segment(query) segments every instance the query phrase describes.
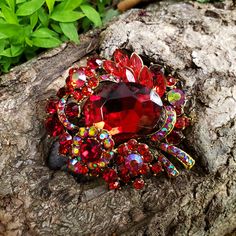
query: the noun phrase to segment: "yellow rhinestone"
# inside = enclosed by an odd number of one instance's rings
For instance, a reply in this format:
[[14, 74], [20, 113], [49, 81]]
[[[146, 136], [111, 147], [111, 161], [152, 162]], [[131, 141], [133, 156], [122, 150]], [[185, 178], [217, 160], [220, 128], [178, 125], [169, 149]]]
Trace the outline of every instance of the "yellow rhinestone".
[[73, 147], [72, 151], [73, 155], [77, 156], [79, 153], [79, 147], [75, 147], [77, 146]]
[[98, 132], [98, 129], [94, 126], [93, 126], [89, 128], [89, 136], [96, 136]]
[[102, 166], [102, 168], [106, 166], [106, 163], [105, 162], [102, 162], [98, 163], [101, 168]]
[[86, 137], [88, 133], [86, 128], [85, 127], [81, 127], [81, 129], [80, 127], [78, 132], [79, 136], [84, 137]]

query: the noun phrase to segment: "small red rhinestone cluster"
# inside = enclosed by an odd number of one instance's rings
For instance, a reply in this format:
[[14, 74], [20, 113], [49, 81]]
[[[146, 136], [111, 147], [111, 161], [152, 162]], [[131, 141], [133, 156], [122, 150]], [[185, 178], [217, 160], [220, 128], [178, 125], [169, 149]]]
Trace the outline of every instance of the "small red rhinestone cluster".
[[[47, 117], [45, 125], [48, 132], [52, 137], [57, 137], [59, 142], [59, 153], [68, 159], [67, 169], [76, 174], [96, 176], [100, 176], [107, 182], [110, 189], [117, 189], [126, 184], [131, 183], [136, 190], [144, 187], [144, 176], [155, 175], [165, 170], [170, 177], [177, 176], [179, 172], [164, 154], [164, 152], [175, 157], [188, 169], [194, 165], [194, 161], [187, 153], [175, 146], [185, 137], [181, 131], [190, 125], [190, 119], [184, 114], [185, 94], [181, 87], [180, 81], [169, 74], [159, 65], [146, 66], [138, 55], [134, 53], [130, 56], [118, 48], [113, 55], [114, 60], [106, 60], [98, 58], [89, 58], [85, 67], [73, 68], [69, 70], [69, 75], [66, 80], [66, 85], [57, 92], [57, 99], [51, 98], [46, 106]], [[153, 154], [147, 144], [139, 141], [148, 139], [156, 143], [157, 154]]]

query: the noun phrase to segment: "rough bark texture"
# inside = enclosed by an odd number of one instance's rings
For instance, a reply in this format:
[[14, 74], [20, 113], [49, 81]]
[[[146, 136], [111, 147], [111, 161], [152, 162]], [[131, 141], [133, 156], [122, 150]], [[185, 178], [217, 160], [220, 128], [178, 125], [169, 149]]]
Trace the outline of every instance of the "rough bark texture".
[[189, 172], [183, 170], [178, 178], [171, 180], [163, 176], [149, 179], [145, 188], [139, 192], [128, 187], [118, 192], [108, 191], [103, 182], [95, 181], [78, 184], [73, 177], [61, 171], [51, 171], [45, 164], [50, 144], [43, 127], [45, 101], [63, 82], [62, 75], [69, 66], [97, 47], [97, 38], [90, 42], [86, 38], [80, 46], [66, 45], [43, 55], [36, 59], [16, 68], [10, 73], [2, 77], [0, 95], [1, 144], [0, 179], [0, 234], [5, 235], [119, 235], [180, 235], [211, 236], [234, 235], [236, 227], [236, 80], [236, 12], [233, 8], [233, 3], [228, 1], [214, 5], [201, 5], [189, 3], [172, 3], [150, 6], [147, 11], [133, 10], [120, 17], [119, 21], [107, 28], [101, 35], [101, 55], [110, 56], [116, 47], [123, 47], [148, 57], [154, 62], [160, 62], [171, 68], [184, 83], [190, 99], [189, 110], [195, 121], [193, 127], [188, 130], [185, 148], [196, 160], [196, 166]]

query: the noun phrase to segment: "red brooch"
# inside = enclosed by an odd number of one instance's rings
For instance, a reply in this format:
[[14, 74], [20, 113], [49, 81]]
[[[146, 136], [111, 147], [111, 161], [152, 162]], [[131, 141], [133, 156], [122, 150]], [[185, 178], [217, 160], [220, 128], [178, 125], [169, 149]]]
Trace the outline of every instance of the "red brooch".
[[[131, 183], [135, 189], [141, 189], [144, 185], [144, 177], [157, 174], [165, 170], [170, 178], [179, 175], [178, 171], [169, 159], [171, 155], [183, 164], [185, 168], [190, 169], [194, 164], [194, 160], [185, 152], [176, 146], [180, 143], [184, 136], [182, 130], [190, 125], [190, 119], [184, 113], [185, 95], [178, 80], [172, 76], [164, 74], [164, 69], [157, 65], [146, 66], [138, 55], [134, 52], [130, 57], [118, 48], [113, 54], [114, 61], [97, 58], [89, 58], [85, 67], [74, 68], [70, 69], [65, 86], [58, 91], [56, 99], [51, 99], [46, 106], [46, 110], [49, 115], [46, 120], [46, 128], [51, 137], [57, 137], [59, 141], [59, 153], [67, 159], [67, 166], [70, 171], [76, 174], [100, 176], [108, 183], [110, 189], [117, 189], [126, 184]], [[156, 148], [155, 154], [150, 150], [145, 140]]]

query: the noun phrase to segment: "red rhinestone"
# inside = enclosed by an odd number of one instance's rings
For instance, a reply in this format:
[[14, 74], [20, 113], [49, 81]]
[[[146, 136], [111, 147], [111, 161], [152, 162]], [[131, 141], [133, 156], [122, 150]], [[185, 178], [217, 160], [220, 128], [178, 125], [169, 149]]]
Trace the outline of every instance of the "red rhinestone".
[[116, 67], [115, 62], [109, 60], [105, 60], [103, 63], [103, 66], [106, 71], [107, 72], [112, 74], [116, 76], [120, 76], [121, 75], [120, 71], [118, 67]]
[[65, 144], [71, 145], [72, 143], [72, 137], [69, 133], [65, 132], [61, 134], [59, 138], [59, 143], [62, 145], [67, 145]]
[[166, 89], [166, 83], [164, 75], [161, 73], [157, 73], [159, 74], [155, 74], [155, 77], [156, 79], [154, 83], [154, 89], [158, 94], [161, 98], [165, 93]]
[[153, 86], [153, 76], [151, 72], [148, 68], [149, 67], [145, 66], [141, 69], [139, 76], [139, 83], [147, 87], [152, 88]]
[[71, 144], [67, 143], [63, 144], [60, 144], [59, 149], [59, 153], [63, 155], [66, 155], [70, 153], [71, 151]]
[[115, 140], [123, 141], [133, 137], [146, 135], [151, 133], [158, 123], [163, 113], [163, 107], [157, 94], [151, 99], [152, 91], [148, 88], [136, 83], [120, 83], [106, 82], [97, 89], [95, 94], [90, 96], [85, 103], [83, 108], [86, 126], [90, 126], [97, 123], [101, 126], [103, 123], [103, 128], [108, 130], [113, 136]]
[[180, 131], [173, 130], [166, 138], [166, 140], [168, 144], [177, 145], [181, 142], [184, 137], [183, 133]]
[[139, 171], [141, 173], [139, 174], [146, 175], [149, 171], [149, 166], [147, 164], [143, 164]]
[[82, 93], [80, 92], [74, 91], [72, 94], [75, 100], [80, 101], [83, 97]]
[[59, 121], [57, 117], [51, 116], [46, 119], [45, 124], [46, 129], [49, 134], [50, 135], [54, 137], [55, 137], [61, 134], [64, 130], [64, 128], [60, 121]]
[[68, 90], [64, 87], [63, 87], [59, 89], [57, 93], [57, 96], [60, 98], [64, 97], [66, 95], [67, 91]]
[[91, 89], [87, 87], [83, 87], [82, 90], [82, 94], [85, 96], [90, 96], [92, 94], [92, 90]]
[[149, 151], [147, 154], [146, 152], [143, 156], [143, 158], [144, 162], [149, 163], [153, 160], [153, 157], [151, 153]]
[[119, 182], [115, 181], [117, 182], [109, 183], [109, 189], [112, 190], [118, 189], [120, 186]]
[[79, 108], [77, 104], [77, 103], [72, 102], [67, 104], [65, 109], [65, 113], [68, 119], [73, 119], [77, 117], [78, 117], [79, 112]]
[[119, 165], [123, 163], [124, 163], [125, 158], [123, 156], [119, 155], [116, 157], [116, 163]]
[[79, 69], [83, 70], [86, 76], [91, 77], [95, 76], [94, 75], [94, 72], [89, 69], [91, 68], [85, 67], [80, 67]]
[[177, 83], [177, 79], [175, 79], [175, 78], [171, 76], [167, 76], [166, 79], [167, 86], [171, 87], [175, 85]]
[[57, 113], [57, 108], [58, 100], [54, 99], [50, 99], [52, 100], [49, 100], [46, 106], [46, 112], [49, 114], [53, 114]]
[[119, 167], [119, 172], [121, 176], [124, 176], [128, 174], [129, 170], [123, 165]]
[[180, 106], [178, 107], [176, 107], [174, 108], [176, 112], [176, 115], [179, 116], [183, 114], [184, 112], [182, 107]]
[[162, 168], [160, 164], [158, 163], [156, 163], [152, 165], [151, 170], [156, 174], [162, 172]]
[[101, 169], [100, 168], [96, 168], [92, 170], [91, 171], [91, 175], [95, 177], [98, 177], [101, 173]]
[[69, 71], [69, 76], [73, 75], [77, 70], [79, 68], [71, 68]]
[[94, 161], [98, 160], [101, 156], [102, 151], [101, 146], [101, 145], [97, 140], [93, 139], [87, 139], [87, 141], [86, 142], [81, 144], [80, 147], [80, 155], [83, 161], [85, 162], [90, 161]]
[[133, 69], [136, 81], [138, 81], [138, 78], [141, 70], [143, 66], [143, 62], [139, 55], [138, 55], [135, 53], [134, 52], [131, 56], [130, 61], [130, 67]]
[[126, 146], [128, 145], [122, 144], [118, 147], [118, 153], [122, 155], [127, 155], [129, 151], [129, 148]]
[[89, 170], [87, 166], [83, 165], [79, 162], [75, 164], [74, 168], [74, 172], [79, 174], [83, 174], [83, 175], [87, 174]]
[[99, 82], [99, 80], [95, 77], [91, 77], [93, 78], [90, 78], [88, 82], [88, 85], [90, 88], [94, 88], [98, 86]]
[[101, 59], [97, 58], [91, 58], [87, 60], [87, 67], [93, 70], [96, 70], [101, 65], [102, 61]]
[[120, 75], [124, 82], [137, 82], [136, 78], [135, 80], [134, 71], [133, 73], [132, 69], [128, 68], [123, 68], [119, 71], [121, 71]]
[[135, 150], [136, 148], [138, 143], [137, 142], [135, 139], [132, 139], [127, 142], [127, 146], [129, 150]]
[[105, 170], [103, 174], [103, 178], [105, 181], [111, 183], [109, 182], [114, 182], [116, 181], [118, 177], [116, 171], [112, 169], [109, 169]]
[[136, 179], [135, 179], [133, 183], [133, 187], [138, 190], [143, 188], [145, 184], [143, 180], [138, 178]]
[[147, 144], [139, 144], [137, 150], [141, 155], [146, 155], [144, 154], [149, 153], [149, 148]]
[[123, 175], [120, 176], [121, 181], [125, 183], [126, 183], [130, 182], [131, 178], [130, 175], [126, 174], [128, 175], [121, 176]]
[[190, 119], [188, 117], [184, 116], [180, 117], [178, 117], [176, 122], [175, 124], [175, 128], [179, 129], [183, 129], [189, 126], [190, 124]]
[[123, 51], [119, 49], [116, 49], [113, 55], [114, 61], [117, 62], [115, 63], [120, 65], [118, 66], [128, 66], [129, 62], [129, 58], [127, 54]]

